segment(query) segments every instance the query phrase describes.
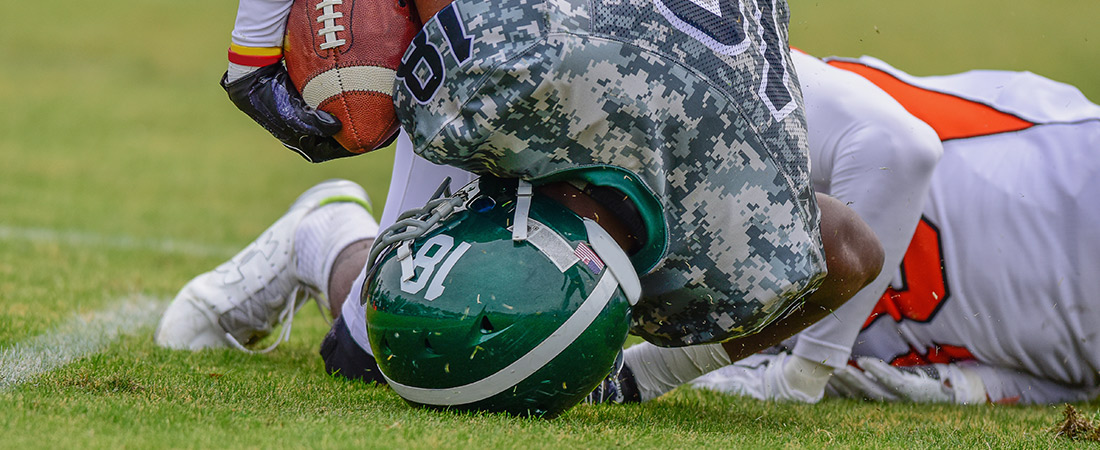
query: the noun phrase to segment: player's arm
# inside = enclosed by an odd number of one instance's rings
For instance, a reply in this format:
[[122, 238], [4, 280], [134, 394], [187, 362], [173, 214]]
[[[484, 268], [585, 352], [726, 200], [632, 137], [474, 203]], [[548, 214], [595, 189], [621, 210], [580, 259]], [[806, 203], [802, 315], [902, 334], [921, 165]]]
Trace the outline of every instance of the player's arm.
[[823, 318], [834, 311], [879, 275], [883, 266], [883, 249], [873, 230], [850, 208], [835, 198], [818, 193], [816, 197], [820, 211], [820, 228], [828, 272], [822, 284], [813, 292], [807, 295], [801, 307], [756, 333], [727, 341], [722, 344], [734, 362], [778, 343]]
[[941, 143], [933, 129], [910, 114], [889, 95], [858, 75], [835, 68], [804, 54], [791, 52], [798, 71], [806, 104], [811, 160], [811, 174], [816, 192], [825, 192], [847, 205], [871, 227], [883, 245], [885, 256], [883, 273], [832, 315], [801, 333], [792, 354], [836, 368], [844, 367], [861, 326], [886, 288], [909, 245], [921, 214], [934, 169], [943, 152]]
[[792, 59], [799, 74], [805, 102], [810, 145], [811, 175], [816, 191], [827, 193], [851, 208], [875, 233], [882, 245], [884, 253], [884, 271], [838, 309], [800, 333], [791, 351], [792, 357], [783, 360], [782, 364], [789, 367], [775, 367], [772, 371], [783, 375], [774, 381], [789, 384], [793, 389], [765, 389], [768, 395], [802, 391], [806, 396], [773, 398], [779, 400], [821, 399], [831, 371], [845, 365], [860, 328], [882, 294], [904, 255], [920, 216], [934, 168], [942, 153], [942, 146], [935, 132], [927, 125], [911, 115], [890, 96], [862, 77], [830, 66], [810, 56], [792, 50]]
[[816, 192], [829, 194], [849, 207], [874, 231], [884, 250], [884, 269], [878, 277], [838, 309], [800, 333], [790, 357], [767, 355], [756, 357], [754, 361], [771, 360], [768, 365], [733, 365], [719, 381], [708, 381], [708, 387], [729, 392], [747, 393], [761, 399], [815, 402], [822, 398], [825, 385], [834, 369], [843, 367], [863, 323], [874, 307], [903, 256], [919, 219], [933, 170], [942, 153], [941, 143], [932, 129], [909, 113], [886, 93], [858, 75], [832, 67], [808, 55], [793, 50], [791, 56], [798, 73], [805, 101], [809, 135], [812, 178]]
[[292, 0], [241, 0], [239, 6], [228, 54], [229, 66], [220, 83], [234, 104], [286, 146], [311, 162], [320, 162], [336, 158], [355, 155], [342, 147], [333, 137], [341, 128], [340, 122], [330, 114], [307, 106], [298, 91], [292, 84], [282, 62], [282, 42]]
[[[849, 208], [837, 200], [822, 194], [816, 194], [820, 212], [821, 232], [828, 271], [828, 275], [816, 291], [808, 295], [801, 307], [756, 333], [717, 344], [664, 348], [645, 342], [630, 347], [624, 352], [625, 374], [618, 373], [604, 383], [638, 393], [636, 401], [649, 401], [708, 372], [721, 368], [725, 371], [717, 381], [713, 378], [696, 386], [768, 399], [813, 402], [819, 399], [809, 397], [801, 385], [780, 379], [788, 371], [810, 371], [814, 369], [784, 356], [764, 355], [747, 365], [730, 365], [732, 361], [740, 359], [773, 345], [824, 316], [873, 279], [881, 269], [883, 255], [881, 245], [871, 229]], [[590, 400], [594, 402], [606, 401], [606, 397], [600, 391]], [[779, 372], [769, 374], [767, 368], [778, 368]]]

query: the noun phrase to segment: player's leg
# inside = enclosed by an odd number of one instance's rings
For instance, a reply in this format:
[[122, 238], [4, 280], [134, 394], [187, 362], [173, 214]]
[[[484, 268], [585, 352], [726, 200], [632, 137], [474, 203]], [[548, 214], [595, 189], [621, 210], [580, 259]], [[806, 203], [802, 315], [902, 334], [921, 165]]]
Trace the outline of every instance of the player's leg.
[[[455, 191], [475, 179], [474, 175], [456, 168], [433, 164], [413, 153], [411, 140], [402, 129], [396, 141], [395, 158], [386, 201], [380, 223], [383, 228], [393, 223], [402, 212], [422, 206], [429, 201], [445, 178], [451, 178], [450, 189]], [[310, 265], [318, 280], [327, 280], [329, 304], [334, 315], [339, 315], [345, 299], [351, 294], [358, 295], [358, 291], [351, 287], [365, 264], [375, 233], [357, 235], [353, 230], [368, 226], [364, 221], [345, 216], [340, 229], [318, 228], [309, 235], [318, 239], [334, 239], [343, 245], [328, 245], [328, 257]], [[372, 230], [379, 229], [375, 225]]]
[[[752, 371], [759, 377], [755, 380], [747, 377], [726, 380], [743, 384], [731, 390], [764, 399], [816, 402], [822, 398], [825, 386], [833, 370], [845, 365], [861, 326], [889, 282], [906, 249], [919, 217], [932, 172], [942, 150], [933, 131], [921, 122], [905, 113], [894, 101], [886, 105], [864, 104], [860, 110], [866, 116], [849, 118], [845, 142], [827, 152], [812, 152], [814, 170], [828, 173], [815, 175], [815, 188], [830, 192], [850, 207], [875, 233], [882, 244], [887, 268], [848, 301], [831, 313], [822, 308], [805, 318], [812, 324], [800, 333], [790, 357], [776, 355], [770, 363], [755, 364]], [[826, 94], [812, 88], [806, 91], [808, 117], [811, 121], [811, 142], [820, 127], [846, 112], [820, 104], [842, 98], [849, 103], [852, 96], [839, 96], [844, 90]], [[824, 285], [810, 300], [819, 295], [835, 298]], [[824, 111], [831, 111], [830, 117], [820, 117]], [[829, 265], [832, 278], [834, 264], [830, 260]], [[821, 87], [822, 77], [817, 77], [817, 86]]]
[[[167, 310], [156, 333], [156, 342], [165, 347], [195, 349], [230, 346], [241, 348], [262, 338], [276, 325], [290, 320], [309, 294], [320, 299], [327, 299], [333, 315], [339, 315], [344, 301], [351, 293], [351, 285], [360, 271], [378, 227], [370, 213], [366, 195], [361, 187], [347, 180], [335, 180], [315, 186], [300, 197], [287, 213], [237, 256], [213, 271], [200, 275], [185, 286]], [[391, 189], [391, 218], [407, 207], [422, 205], [444, 177], [451, 176], [455, 184], [468, 182], [471, 175], [454, 169], [442, 168], [413, 157], [408, 137], [401, 137], [398, 147], [402, 156], [395, 167], [394, 185]], [[409, 183], [414, 172], [423, 183]]]
[[[277, 344], [288, 336], [293, 315], [309, 296], [324, 298], [327, 285], [326, 261], [333, 261], [342, 247], [359, 240], [372, 237], [378, 229], [368, 211], [369, 206], [365, 192], [355, 183], [344, 180], [331, 180], [313, 187], [300, 196], [287, 212], [252, 243], [230, 260], [211, 271], [200, 275], [185, 285], [166, 311], [155, 334], [157, 344], [165, 347], [192, 350], [228, 346], [242, 348], [266, 336], [277, 323], [287, 322]], [[355, 222], [360, 226], [346, 227], [343, 222]]]
[[[453, 192], [475, 179], [474, 174], [451, 167], [433, 164], [413, 153], [411, 141], [402, 129], [396, 143], [395, 159], [385, 206], [381, 217], [380, 226], [384, 228], [392, 224], [401, 213], [422, 206], [428, 202], [445, 178], [451, 178], [450, 187]], [[331, 309], [337, 315], [348, 295], [356, 295], [360, 293], [351, 287], [364, 266], [374, 237], [370, 239], [353, 243], [342, 250], [333, 260], [333, 264], [327, 267], [332, 273], [329, 283]]]
[[632, 391], [638, 393], [634, 400], [644, 401], [654, 398], [704, 374], [778, 343], [837, 308], [879, 273], [883, 259], [881, 247], [873, 232], [852, 210], [831, 197], [817, 194], [821, 216], [821, 231], [829, 273], [819, 289], [807, 297], [804, 306], [755, 334], [723, 343], [679, 348], [663, 348], [647, 343], [638, 344], [625, 350], [623, 371], [617, 380], [609, 380], [621, 385], [627, 401]]
[[392, 224], [401, 213], [425, 205], [445, 178], [451, 177], [450, 187], [452, 192], [457, 190], [474, 180], [476, 176], [470, 173], [453, 167], [434, 164], [415, 154], [412, 149], [412, 144], [406, 132], [401, 129], [396, 145], [394, 166], [385, 206], [380, 221], [381, 228], [385, 228]]
[[988, 401], [993, 403], [1012, 404], [1052, 404], [1070, 402], [1082, 402], [1096, 399], [1100, 389], [1095, 386], [1074, 386], [1062, 384], [1052, 380], [1039, 377], [1017, 370], [981, 365], [972, 368], [981, 378]]
[[[332, 310], [338, 315], [322, 343], [320, 352], [328, 373], [362, 381], [384, 383], [384, 379], [375, 364], [367, 335], [365, 311], [358, 300], [366, 277], [365, 266], [373, 239], [353, 243], [342, 250], [333, 260], [329, 289]], [[435, 165], [413, 154], [411, 142], [403, 130], [397, 140], [394, 167], [386, 203], [382, 216], [382, 227], [388, 227], [403, 211], [423, 206], [445, 178], [451, 177], [451, 189], [455, 190], [474, 179], [472, 174], [451, 167]]]

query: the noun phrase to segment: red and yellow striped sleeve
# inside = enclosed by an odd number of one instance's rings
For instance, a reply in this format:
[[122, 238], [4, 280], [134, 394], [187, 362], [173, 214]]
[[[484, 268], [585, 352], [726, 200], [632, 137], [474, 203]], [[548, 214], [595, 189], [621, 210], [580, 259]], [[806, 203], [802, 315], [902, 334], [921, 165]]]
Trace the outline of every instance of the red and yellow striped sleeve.
[[282, 47], [248, 47], [235, 44], [231, 44], [228, 50], [228, 60], [232, 63], [246, 66], [261, 67], [273, 64], [279, 62], [282, 57]]

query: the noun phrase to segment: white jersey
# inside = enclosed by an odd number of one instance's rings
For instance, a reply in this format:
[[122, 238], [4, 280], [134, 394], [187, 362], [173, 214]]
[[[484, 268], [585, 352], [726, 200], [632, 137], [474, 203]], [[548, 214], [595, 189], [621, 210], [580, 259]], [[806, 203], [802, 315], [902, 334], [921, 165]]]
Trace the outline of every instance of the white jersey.
[[1012, 369], [1069, 386], [1100, 386], [1100, 302], [1094, 298], [1100, 290], [1100, 134], [1100, 109], [1073, 87], [1024, 72], [974, 71], [951, 76], [911, 77], [872, 57], [858, 60], [832, 60], [830, 64], [864, 75], [900, 101], [910, 112], [933, 127], [943, 141], [944, 155], [934, 174], [923, 217], [897, 274], [858, 338], [853, 353], [878, 357], [895, 364], [943, 363], [971, 358], [991, 367]]

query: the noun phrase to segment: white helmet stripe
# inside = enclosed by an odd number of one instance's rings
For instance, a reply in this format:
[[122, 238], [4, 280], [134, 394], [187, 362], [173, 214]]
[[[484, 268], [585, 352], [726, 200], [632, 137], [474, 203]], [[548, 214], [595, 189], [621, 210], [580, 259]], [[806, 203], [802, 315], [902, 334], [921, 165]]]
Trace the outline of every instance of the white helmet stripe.
[[631, 306], [636, 305], [640, 299], [642, 290], [639, 277], [629, 258], [623, 250], [605, 230], [596, 222], [587, 218], [583, 219], [590, 244], [595, 252], [607, 265], [608, 269], [614, 273]]
[[511, 388], [524, 380], [549, 363], [577, 339], [593, 322], [609, 302], [618, 287], [618, 282], [610, 271], [605, 271], [591, 293], [572, 315], [546, 339], [527, 353], [503, 369], [478, 381], [457, 387], [435, 389], [421, 388], [400, 384], [386, 377], [391, 387], [402, 397], [413, 402], [430, 405], [447, 406], [462, 405], [484, 400]]
[[309, 80], [301, 90], [303, 98], [308, 106], [316, 108], [324, 101], [343, 92], [358, 91], [372, 91], [392, 95], [396, 71], [384, 67], [370, 66], [353, 66], [351, 67], [335, 68], [324, 72]]

